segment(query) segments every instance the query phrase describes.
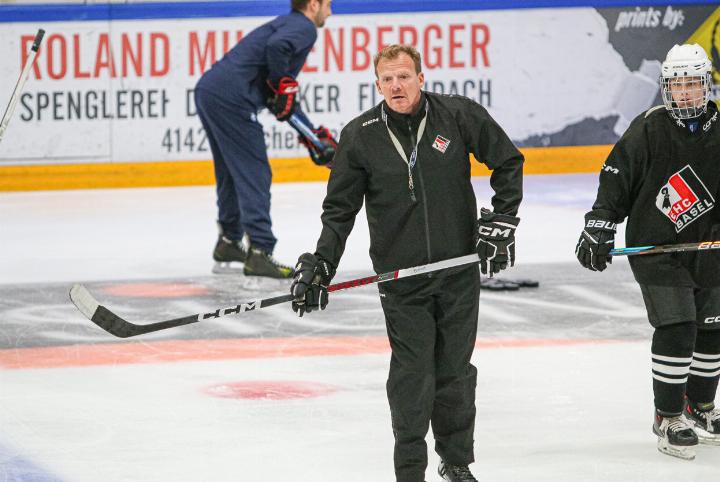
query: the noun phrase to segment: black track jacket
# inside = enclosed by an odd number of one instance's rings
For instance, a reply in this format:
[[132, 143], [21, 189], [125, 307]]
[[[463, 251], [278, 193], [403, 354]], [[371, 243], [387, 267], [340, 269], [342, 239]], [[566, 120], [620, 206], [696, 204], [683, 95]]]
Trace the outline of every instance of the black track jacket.
[[[720, 120], [716, 105], [712, 101], [701, 118], [697, 132], [692, 132], [682, 123], [672, 118], [662, 106], [651, 109], [637, 117], [613, 149], [600, 173], [600, 184], [593, 210], [597, 215], [619, 223], [627, 217], [626, 243], [628, 247], [684, 243], [717, 240], [720, 234], [720, 208], [716, 206], [720, 187]], [[639, 283], [669, 286], [707, 287], [720, 285], [720, 252], [701, 252], [631, 256], [630, 262], [636, 279]]]
[[[473, 234], [477, 213], [476, 199], [471, 184], [469, 154], [493, 170], [490, 183], [495, 192], [492, 202], [495, 213], [516, 215], [522, 196], [522, 173], [523, 157], [500, 127], [483, 107], [466, 97], [443, 95], [424, 92], [420, 109], [422, 113], [427, 99], [427, 117], [425, 131], [419, 143], [416, 164], [412, 171], [415, 199], [410, 195], [408, 166], [393, 145], [381, 110], [390, 111], [384, 102], [355, 118], [342, 131], [323, 206], [322, 231], [315, 252], [337, 267], [358, 211], [365, 200], [370, 234], [370, 255], [376, 272], [381, 273], [470, 254], [474, 249]], [[401, 122], [394, 124], [395, 128], [407, 130], [406, 138], [414, 138], [416, 133]], [[404, 117], [396, 113], [390, 123]]]

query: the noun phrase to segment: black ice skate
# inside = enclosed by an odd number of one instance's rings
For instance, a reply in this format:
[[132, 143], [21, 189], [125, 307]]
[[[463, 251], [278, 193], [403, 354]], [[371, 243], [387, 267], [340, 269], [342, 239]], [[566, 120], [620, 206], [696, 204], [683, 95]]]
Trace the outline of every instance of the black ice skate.
[[720, 445], [720, 409], [715, 408], [714, 403], [698, 404], [688, 400], [686, 406], [684, 414], [688, 420], [694, 427], [696, 433], [701, 444], [716, 445]]
[[438, 468], [438, 473], [443, 480], [453, 482], [478, 482], [476, 478], [472, 474], [467, 466], [459, 466], [448, 464], [443, 461], [441, 461]]
[[213, 258], [216, 262], [212, 271], [217, 274], [240, 273], [240, 267], [237, 263], [245, 263], [247, 256], [247, 251], [241, 240], [232, 240], [228, 238], [221, 233], [219, 237], [213, 252]]
[[672, 417], [664, 417], [656, 411], [653, 427], [653, 431], [658, 437], [657, 449], [661, 452], [673, 456], [687, 460], [693, 460], [695, 457], [694, 447], [698, 445], [698, 437], [691, 424], [683, 415]]
[[245, 263], [243, 272], [247, 276], [256, 276], [280, 279], [291, 279], [294, 275], [294, 271], [291, 267], [283, 265], [273, 258], [271, 254], [266, 252], [262, 249], [251, 246]]

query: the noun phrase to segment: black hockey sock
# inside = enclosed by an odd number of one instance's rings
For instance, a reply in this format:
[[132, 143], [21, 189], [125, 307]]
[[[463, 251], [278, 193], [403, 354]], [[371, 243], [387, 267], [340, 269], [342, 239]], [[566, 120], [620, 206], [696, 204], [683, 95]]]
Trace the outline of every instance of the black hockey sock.
[[698, 330], [687, 386], [687, 396], [692, 402], [701, 404], [710, 403], [715, 400], [718, 384], [720, 377], [720, 330]]
[[691, 364], [697, 329], [693, 321], [655, 328], [652, 343], [652, 367], [654, 400], [655, 406], [662, 416], [679, 416], [683, 410], [686, 385]]

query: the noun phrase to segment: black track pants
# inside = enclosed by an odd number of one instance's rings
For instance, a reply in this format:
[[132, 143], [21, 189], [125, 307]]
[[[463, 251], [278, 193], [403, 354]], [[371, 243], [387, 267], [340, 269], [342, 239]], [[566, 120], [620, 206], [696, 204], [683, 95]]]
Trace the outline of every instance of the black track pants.
[[480, 283], [478, 268], [474, 266], [451, 275], [429, 278], [425, 276], [390, 282], [379, 286], [381, 300], [392, 350], [387, 390], [395, 439], [394, 461], [397, 482], [423, 482], [427, 463], [427, 448], [424, 440], [431, 422], [436, 443], [435, 449], [444, 461], [458, 465], [466, 465], [474, 461], [473, 440], [475, 413], [475, 393], [477, 370], [470, 362], [476, 338]]

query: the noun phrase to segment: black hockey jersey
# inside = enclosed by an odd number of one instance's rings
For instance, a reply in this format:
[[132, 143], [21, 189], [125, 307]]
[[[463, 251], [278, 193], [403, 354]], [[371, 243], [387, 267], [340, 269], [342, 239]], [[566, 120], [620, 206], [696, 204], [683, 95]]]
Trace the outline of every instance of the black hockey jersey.
[[490, 183], [495, 192], [492, 202], [495, 212], [516, 215], [522, 196], [522, 171], [523, 157], [500, 127], [482, 106], [465, 97], [440, 95], [424, 92], [427, 103], [426, 125], [417, 150], [418, 154], [412, 173], [414, 188], [409, 187], [408, 165], [393, 144], [381, 112], [389, 110], [384, 102], [355, 118], [343, 129], [323, 205], [322, 222], [324, 226], [315, 252], [337, 267], [357, 213], [365, 202], [370, 234], [370, 255], [376, 272], [386, 272], [473, 253], [473, 235], [477, 212], [476, 200], [471, 182], [469, 157], [471, 153], [493, 170]]
[[[637, 117], [613, 149], [601, 171], [599, 191], [592, 211], [599, 216], [620, 223], [627, 217], [626, 242], [627, 247], [684, 243], [715, 240], [720, 239], [720, 209], [716, 206], [720, 188], [720, 126], [718, 110], [712, 101], [694, 133], [682, 122], [672, 118], [663, 106], [654, 108]], [[692, 252], [667, 254], [631, 256], [630, 263], [636, 280], [641, 283], [669, 286], [707, 287], [720, 285], [720, 252]]]

